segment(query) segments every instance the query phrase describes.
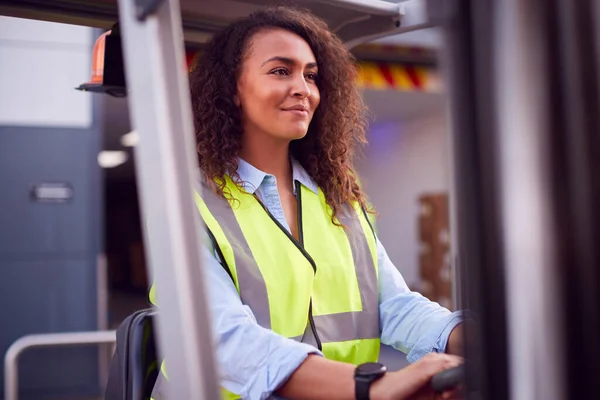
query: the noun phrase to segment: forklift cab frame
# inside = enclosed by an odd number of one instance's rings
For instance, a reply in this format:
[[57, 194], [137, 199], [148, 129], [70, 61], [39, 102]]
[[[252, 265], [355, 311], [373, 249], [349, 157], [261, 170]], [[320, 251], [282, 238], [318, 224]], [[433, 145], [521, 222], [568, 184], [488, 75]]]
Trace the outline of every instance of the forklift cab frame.
[[[596, 381], [573, 378], [578, 373], [591, 378], [594, 357], [599, 357], [598, 294], [589, 283], [600, 283], [595, 265], [600, 262], [598, 245], [599, 213], [592, 205], [600, 203], [600, 183], [592, 177], [600, 168], [597, 152], [600, 128], [598, 117], [599, 77], [596, 69], [600, 64], [598, 40], [593, 38], [600, 21], [600, 7], [591, 0], [428, 0], [408, 0], [395, 3], [378, 0], [301, 0], [297, 2], [326, 20], [348, 47], [382, 37], [443, 24], [446, 32], [452, 116], [453, 190], [453, 263], [459, 273], [460, 291], [467, 295], [461, 305], [475, 310], [482, 317], [477, 329], [484, 351], [472, 353], [467, 345], [468, 371], [467, 387], [475, 381], [483, 399], [529, 399], [562, 400], [568, 393], [585, 393]], [[8, 0], [0, 3], [0, 14], [109, 29], [117, 20], [120, 25], [132, 127], [141, 135], [135, 158], [141, 207], [144, 217], [149, 277], [161, 282], [158, 293], [163, 311], [156, 317], [159, 351], [170, 360], [171, 398], [219, 399], [204, 279], [198, 243], [203, 240], [199, 217], [194, 211], [192, 189], [199, 172], [195, 170], [192, 119], [183, 45], [200, 46], [231, 21], [273, 1], [259, 0], [90, 0]], [[568, 355], [562, 348], [563, 339], [597, 338], [585, 343], [586, 354]], [[569, 316], [570, 329], [564, 329], [564, 320], [551, 316], [578, 309], [583, 306], [585, 317]], [[571, 164], [557, 182], [557, 165], [549, 162], [548, 153], [556, 160]], [[559, 264], [570, 262], [570, 287], [564, 286]], [[550, 67], [552, 61], [566, 61], [567, 75]], [[564, 219], [559, 210], [572, 212], [574, 219]], [[532, 218], [523, 229], [523, 212]], [[551, 47], [549, 37], [560, 43]], [[565, 368], [571, 368], [567, 381]]]

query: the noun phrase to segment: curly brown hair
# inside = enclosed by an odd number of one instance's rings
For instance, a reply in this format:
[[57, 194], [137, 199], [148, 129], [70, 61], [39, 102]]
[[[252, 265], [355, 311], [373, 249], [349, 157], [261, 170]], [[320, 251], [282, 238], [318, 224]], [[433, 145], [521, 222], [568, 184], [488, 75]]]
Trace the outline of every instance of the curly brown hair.
[[328, 28], [325, 22], [305, 10], [281, 6], [264, 9], [234, 23], [214, 37], [202, 54], [190, 75], [191, 92], [200, 168], [219, 195], [227, 197], [224, 178], [227, 173], [237, 184], [241, 183], [237, 170], [242, 134], [241, 113], [233, 98], [237, 92], [237, 82], [250, 40], [260, 30], [278, 28], [293, 32], [305, 40], [311, 48], [319, 67], [319, 77], [317, 83], [322, 98], [304, 138], [290, 142], [290, 153], [305, 169], [323, 191], [327, 202], [332, 209], [332, 221], [337, 224], [336, 216], [344, 204], [358, 203], [366, 210], [367, 204], [365, 197], [359, 186], [352, 162], [357, 144], [365, 144], [366, 108], [354, 83], [357, 71], [355, 59], [340, 40]]

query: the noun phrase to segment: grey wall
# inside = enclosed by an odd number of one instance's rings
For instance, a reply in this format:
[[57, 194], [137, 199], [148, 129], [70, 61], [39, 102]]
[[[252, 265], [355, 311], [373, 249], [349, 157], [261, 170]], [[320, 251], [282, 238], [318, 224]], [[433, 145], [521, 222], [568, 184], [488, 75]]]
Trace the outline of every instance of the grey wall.
[[[100, 203], [100, 178], [92, 152], [99, 144], [94, 129], [38, 128], [0, 126], [0, 299], [3, 311], [0, 315], [0, 353], [4, 354], [10, 344], [23, 335], [37, 333], [96, 330], [97, 325], [96, 258], [101, 246]], [[98, 375], [95, 349], [81, 350], [36, 350], [26, 353], [21, 362], [23, 395], [39, 393], [65, 393], [84, 388], [87, 392], [95, 390]], [[65, 203], [43, 203], [34, 201], [30, 195], [32, 185], [45, 182], [66, 182], [73, 188], [73, 198]]]
[[391, 260], [403, 275], [408, 285], [418, 290], [422, 283], [418, 266], [419, 256], [418, 223], [419, 208], [418, 197], [426, 193], [448, 192], [450, 187], [449, 132], [445, 102], [434, 101], [426, 112], [398, 122], [381, 122], [372, 125], [368, 137], [369, 143], [362, 156], [356, 161], [356, 166], [366, 191], [380, 216], [377, 221], [378, 234]]
[[[98, 325], [97, 304], [97, 257], [102, 248], [102, 177], [96, 156], [101, 148], [101, 132], [95, 116], [101, 114], [93, 95], [74, 91], [74, 87], [88, 78], [93, 31], [85, 28], [2, 18], [0, 23], [0, 192], [0, 353], [3, 357], [7, 349], [15, 340], [26, 334], [96, 330]], [[66, 398], [99, 393], [97, 348], [55, 349], [27, 351], [20, 361], [21, 399]], [[37, 202], [31, 195], [32, 187], [42, 183], [65, 183], [73, 189], [72, 199], [62, 203]]]

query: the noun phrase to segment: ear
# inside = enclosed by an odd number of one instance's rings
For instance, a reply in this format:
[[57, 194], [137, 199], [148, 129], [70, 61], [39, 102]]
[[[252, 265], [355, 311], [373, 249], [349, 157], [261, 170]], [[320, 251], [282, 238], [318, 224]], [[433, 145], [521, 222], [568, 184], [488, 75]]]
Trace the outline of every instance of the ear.
[[234, 96], [234, 102], [236, 106], [241, 107], [241, 102], [237, 93]]

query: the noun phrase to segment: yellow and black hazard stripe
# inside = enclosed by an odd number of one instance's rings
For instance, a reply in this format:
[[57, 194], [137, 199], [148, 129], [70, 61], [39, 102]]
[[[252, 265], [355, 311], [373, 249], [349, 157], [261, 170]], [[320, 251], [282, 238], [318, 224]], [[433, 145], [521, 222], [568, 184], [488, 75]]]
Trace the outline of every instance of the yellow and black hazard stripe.
[[360, 62], [359, 67], [357, 85], [362, 88], [368, 89], [385, 90], [414, 91], [421, 91], [426, 92], [439, 90], [435, 70], [430, 67], [392, 63], [374, 62]]

